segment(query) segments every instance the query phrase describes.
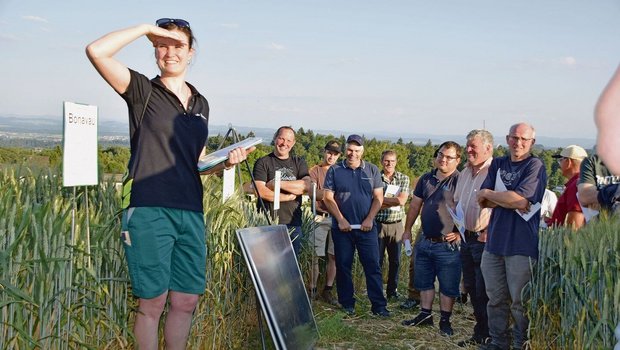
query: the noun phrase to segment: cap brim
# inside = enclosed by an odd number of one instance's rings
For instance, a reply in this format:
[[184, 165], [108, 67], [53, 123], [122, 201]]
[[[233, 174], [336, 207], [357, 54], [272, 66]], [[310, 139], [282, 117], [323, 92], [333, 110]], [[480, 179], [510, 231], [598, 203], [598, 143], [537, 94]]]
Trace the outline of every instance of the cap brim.
[[328, 151], [332, 152], [341, 153], [341, 150], [339, 148], [331, 147], [326, 147], [325, 150]]

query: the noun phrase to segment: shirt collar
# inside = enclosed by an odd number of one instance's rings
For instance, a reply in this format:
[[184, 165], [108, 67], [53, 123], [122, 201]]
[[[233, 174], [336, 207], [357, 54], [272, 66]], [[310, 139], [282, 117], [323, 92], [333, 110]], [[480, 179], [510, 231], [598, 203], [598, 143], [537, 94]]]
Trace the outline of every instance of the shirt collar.
[[[346, 159], [342, 161], [342, 165], [345, 169], [346, 168], [353, 169], [351, 168], [347, 165], [347, 164]], [[363, 160], [361, 160], [361, 163], [359, 168], [360, 168], [364, 169], [365, 167], [365, 161]]]
[[478, 171], [479, 172], [474, 173], [473, 166], [472, 166], [468, 163], [466, 163], [472, 174], [472, 175], [476, 175], [476, 174], [484, 169], [489, 167], [493, 159], [493, 157], [490, 157], [490, 158], [486, 160], [482, 166]]
[[[163, 88], [164, 90], [169, 91], [165, 85], [161, 82], [161, 77], [158, 75], [150, 81], [154, 82], [153, 83]], [[185, 82], [188, 86], [190, 89], [193, 96], [199, 96], [200, 94], [196, 88], [191, 84], [189, 82]]]

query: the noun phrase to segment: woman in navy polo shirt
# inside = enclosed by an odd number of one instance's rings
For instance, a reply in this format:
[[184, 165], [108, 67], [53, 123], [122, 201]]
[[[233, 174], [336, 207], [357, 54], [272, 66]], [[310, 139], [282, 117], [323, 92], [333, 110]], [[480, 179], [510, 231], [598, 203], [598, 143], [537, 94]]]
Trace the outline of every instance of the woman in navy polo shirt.
[[[131, 155], [128, 167], [128, 184], [132, 190], [123, 213], [121, 238], [125, 249], [134, 296], [139, 297], [139, 309], [133, 329], [139, 349], [158, 349], [158, 324], [166, 302], [170, 303], [164, 329], [166, 348], [186, 348], [193, 313], [200, 294], [204, 293], [206, 258], [205, 231], [202, 201], [203, 190], [197, 163], [207, 141], [209, 108], [207, 100], [190, 84], [185, 81], [187, 69], [194, 55], [194, 37], [189, 23], [181, 19], [163, 18], [156, 21], [156, 25], [144, 24], [109, 33], [88, 45], [86, 49], [87, 56], [103, 78], [127, 102], [129, 113]], [[115, 54], [130, 43], [144, 36], [152, 42], [160, 75], [151, 79], [129, 68], [115, 58]], [[216, 172], [245, 160], [247, 152], [239, 147], [229, 153], [229, 159], [208, 172]]]

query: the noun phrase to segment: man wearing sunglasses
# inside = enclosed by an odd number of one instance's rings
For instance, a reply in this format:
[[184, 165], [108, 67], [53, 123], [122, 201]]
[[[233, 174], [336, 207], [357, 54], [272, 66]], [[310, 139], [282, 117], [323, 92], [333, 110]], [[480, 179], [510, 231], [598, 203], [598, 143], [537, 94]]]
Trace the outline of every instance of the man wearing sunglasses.
[[540, 204], [543, 198], [547, 180], [546, 170], [542, 161], [530, 154], [535, 141], [535, 130], [531, 125], [524, 123], [512, 125], [506, 138], [508, 145], [509, 155], [493, 159], [489, 168], [488, 174], [477, 196], [478, 202], [481, 208], [493, 208], [487, 232], [487, 242], [482, 257], [481, 267], [489, 300], [487, 306], [489, 333], [491, 337], [491, 343], [482, 346], [486, 349], [507, 349], [509, 345], [508, 329], [509, 315], [513, 316], [512, 349], [521, 349], [527, 339], [528, 321], [522, 301], [521, 294], [523, 287], [530, 281], [532, 273], [531, 267], [538, 258], [538, 234], [540, 222]]

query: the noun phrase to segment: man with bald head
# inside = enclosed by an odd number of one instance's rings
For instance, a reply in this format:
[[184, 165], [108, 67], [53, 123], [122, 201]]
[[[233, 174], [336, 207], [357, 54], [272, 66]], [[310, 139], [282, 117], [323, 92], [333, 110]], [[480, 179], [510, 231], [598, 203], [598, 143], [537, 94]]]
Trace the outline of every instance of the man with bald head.
[[511, 127], [506, 138], [510, 155], [493, 159], [489, 168], [488, 174], [477, 196], [478, 202], [481, 208], [493, 208], [487, 232], [487, 242], [482, 257], [481, 267], [486, 285], [486, 290], [489, 300], [487, 306], [489, 333], [492, 339], [483, 349], [507, 349], [509, 345], [509, 314], [513, 316], [512, 349], [522, 349], [527, 339], [527, 331], [529, 322], [525, 314], [521, 296], [523, 287], [530, 281], [532, 273], [531, 267], [538, 258], [538, 234], [540, 222], [540, 208], [534, 211], [534, 207], [542, 201], [547, 181], [547, 175], [543, 162], [530, 154], [535, 141], [535, 130], [530, 124], [518, 123]]

